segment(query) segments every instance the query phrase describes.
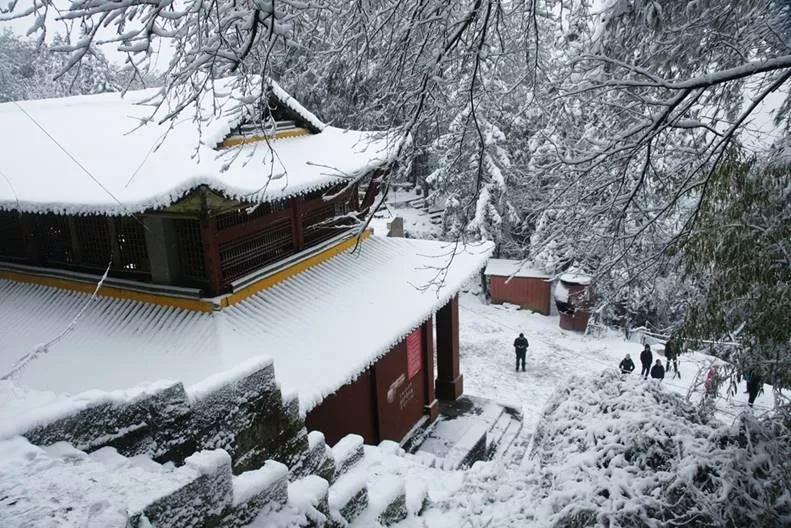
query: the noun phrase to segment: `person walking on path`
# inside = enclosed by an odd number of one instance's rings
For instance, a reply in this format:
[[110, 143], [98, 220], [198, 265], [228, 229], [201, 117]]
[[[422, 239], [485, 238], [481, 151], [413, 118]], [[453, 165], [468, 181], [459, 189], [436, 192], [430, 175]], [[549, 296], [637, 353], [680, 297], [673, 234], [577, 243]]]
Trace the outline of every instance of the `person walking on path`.
[[516, 371], [519, 372], [520, 361], [521, 363], [523, 373], [525, 369], [526, 352], [529, 345], [528, 340], [525, 338], [523, 333], [519, 333], [519, 337], [517, 337], [514, 342], [514, 346], [516, 355]]
[[651, 369], [651, 365], [653, 360], [653, 356], [649, 345], [647, 343], [640, 355], [640, 359], [642, 367], [641, 376], [645, 379], [647, 379]]
[[665, 368], [663, 367], [660, 359], [657, 359], [655, 365], [650, 369], [650, 374], [653, 379], [663, 380], [665, 373]]
[[664, 352], [667, 360], [667, 371], [670, 372], [671, 366], [674, 373], [674, 378], [680, 378], [680, 373], [678, 367], [678, 351], [677, 344], [675, 338], [671, 337], [666, 343]]
[[752, 407], [757, 396], [762, 388], [763, 384], [762, 379], [758, 376], [752, 372], [748, 372], [745, 376], [747, 384], [748, 401], [748, 405]]
[[636, 368], [632, 360], [628, 354], [626, 354], [625, 358], [620, 362], [619, 367], [623, 374], [629, 374]]

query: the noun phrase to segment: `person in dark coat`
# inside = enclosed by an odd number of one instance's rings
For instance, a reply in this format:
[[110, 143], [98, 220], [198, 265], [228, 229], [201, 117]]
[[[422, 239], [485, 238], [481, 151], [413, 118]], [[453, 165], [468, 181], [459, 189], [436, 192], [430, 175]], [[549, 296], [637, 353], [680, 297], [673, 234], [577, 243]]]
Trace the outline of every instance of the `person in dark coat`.
[[649, 345], [647, 343], [640, 355], [640, 359], [642, 367], [641, 374], [646, 380], [651, 370], [651, 366], [653, 359], [652, 352]]
[[677, 344], [675, 339], [671, 337], [666, 343], [664, 352], [667, 360], [667, 372], [670, 372], [671, 366], [674, 373], [674, 377], [678, 377], [680, 380], [680, 375], [678, 367], [678, 351]]
[[521, 363], [523, 373], [525, 369], [526, 352], [529, 345], [528, 340], [525, 338], [523, 333], [519, 333], [519, 337], [517, 337], [514, 342], [514, 346], [516, 355], [516, 371], [519, 371], [520, 361]]
[[655, 364], [650, 370], [650, 374], [653, 379], [657, 379], [662, 380], [665, 374], [665, 368], [663, 367], [660, 359], [657, 359]]
[[627, 374], [631, 373], [635, 368], [635, 366], [629, 355], [630, 354], [626, 354], [625, 358], [620, 362], [619, 367], [622, 373]]
[[748, 404], [751, 408], [752, 407], [757, 396], [762, 388], [763, 382], [761, 378], [750, 371], [745, 377], [747, 382]]

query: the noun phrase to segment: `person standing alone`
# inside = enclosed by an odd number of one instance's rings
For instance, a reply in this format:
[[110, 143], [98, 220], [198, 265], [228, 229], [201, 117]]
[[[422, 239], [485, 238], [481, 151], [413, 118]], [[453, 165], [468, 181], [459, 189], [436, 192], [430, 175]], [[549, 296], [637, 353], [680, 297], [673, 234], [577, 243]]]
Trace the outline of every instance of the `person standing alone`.
[[652, 364], [653, 358], [652, 352], [649, 345], [645, 344], [644, 348], [640, 355], [640, 359], [642, 367], [641, 376], [647, 379], [650, 373], [651, 368]]
[[525, 369], [526, 352], [529, 345], [528, 340], [525, 338], [523, 333], [519, 333], [519, 337], [517, 337], [514, 342], [514, 346], [516, 355], [516, 371], [519, 371], [520, 361], [521, 363], [523, 373]]

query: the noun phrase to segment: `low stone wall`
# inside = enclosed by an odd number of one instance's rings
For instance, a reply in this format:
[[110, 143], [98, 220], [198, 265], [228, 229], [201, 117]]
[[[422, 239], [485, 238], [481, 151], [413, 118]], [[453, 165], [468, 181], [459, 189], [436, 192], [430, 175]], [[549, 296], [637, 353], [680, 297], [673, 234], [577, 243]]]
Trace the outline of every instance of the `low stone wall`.
[[185, 465], [197, 470], [197, 477], [181, 487], [144, 505], [139, 505], [130, 512], [127, 525], [132, 528], [146, 528], [153, 525], [159, 528], [180, 528], [185, 526], [207, 528], [239, 528], [248, 524], [262, 511], [278, 508], [287, 503], [288, 469], [277, 462], [269, 461], [261, 468], [244, 473], [238, 476], [232, 476], [230, 456], [224, 450], [200, 451], [186, 458]]
[[298, 401], [294, 398], [284, 402], [275, 380], [274, 369], [270, 360], [258, 359], [247, 363], [228, 373], [222, 373], [186, 390], [181, 383], [160, 384], [127, 399], [97, 395], [96, 400], [71, 413], [66, 413], [48, 421], [40, 420], [21, 434], [35, 445], [50, 445], [59, 441], [69, 442], [79, 449], [90, 452], [106, 446], [114, 447], [124, 456], [147, 455], [159, 462], [173, 462], [180, 466], [191, 453], [206, 449], [223, 449], [231, 455], [233, 473], [237, 474], [261, 466], [269, 459], [277, 460], [291, 467], [298, 466], [308, 453], [307, 431], [299, 414]]

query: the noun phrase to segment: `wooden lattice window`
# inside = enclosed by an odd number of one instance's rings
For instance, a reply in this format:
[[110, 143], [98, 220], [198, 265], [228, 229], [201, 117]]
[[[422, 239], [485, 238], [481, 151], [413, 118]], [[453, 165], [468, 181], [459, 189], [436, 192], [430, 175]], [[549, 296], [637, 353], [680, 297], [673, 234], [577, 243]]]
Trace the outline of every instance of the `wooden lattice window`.
[[206, 279], [204, 260], [203, 244], [201, 239], [200, 224], [199, 220], [187, 219], [179, 219], [175, 221], [179, 260], [181, 272], [185, 278], [201, 281]]
[[4, 259], [21, 260], [26, 258], [25, 239], [19, 215], [17, 211], [0, 211], [0, 258]]
[[57, 264], [69, 266], [73, 264], [75, 259], [69, 226], [68, 217], [51, 214], [46, 214], [42, 215], [37, 215], [34, 220], [35, 224], [35, 234], [41, 257], [47, 264]]
[[217, 230], [221, 231], [268, 215], [285, 209], [289, 206], [287, 201], [277, 201], [275, 202], [265, 203], [245, 209], [242, 209], [217, 216], [216, 221]]
[[150, 264], [147, 251], [145, 237], [145, 229], [141, 219], [134, 217], [116, 217], [114, 220], [114, 226], [115, 236], [118, 248], [118, 254], [120, 261], [112, 263], [114, 268], [128, 272], [150, 272]]
[[273, 222], [262, 229], [244, 237], [220, 243], [220, 257], [223, 280], [225, 285], [236, 279], [264, 266], [280, 259], [294, 252], [291, 222], [290, 218], [286, 218]]
[[[305, 213], [303, 217], [304, 235], [304, 242], [306, 247], [316, 245], [335, 236], [340, 232], [338, 228], [339, 223], [332, 221], [338, 214], [336, 203], [328, 203]], [[344, 212], [339, 214], [346, 214]]]
[[[105, 269], [113, 256], [112, 239], [108, 217], [101, 215], [74, 216], [74, 227], [79, 249], [79, 257], [75, 263], [84, 267], [96, 269]], [[112, 266], [115, 267], [115, 261]]]

